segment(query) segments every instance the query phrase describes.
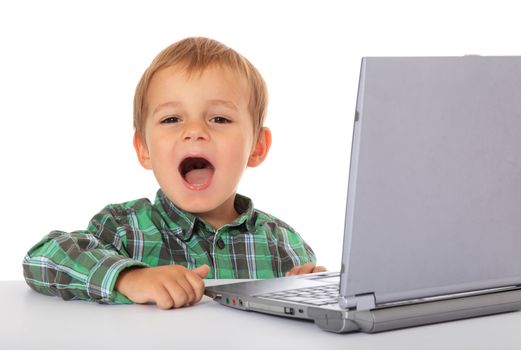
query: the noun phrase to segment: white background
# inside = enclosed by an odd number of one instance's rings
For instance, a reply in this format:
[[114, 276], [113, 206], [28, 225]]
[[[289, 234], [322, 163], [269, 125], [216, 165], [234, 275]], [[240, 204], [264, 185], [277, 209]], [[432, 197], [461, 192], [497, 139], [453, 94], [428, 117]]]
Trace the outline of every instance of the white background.
[[137, 162], [132, 146], [132, 98], [137, 81], [154, 56], [167, 45], [188, 36], [209, 36], [235, 49], [253, 62], [267, 81], [270, 97], [267, 125], [272, 129], [274, 140], [269, 157], [260, 168], [246, 170], [239, 191], [251, 197], [258, 208], [279, 217], [297, 229], [314, 249], [320, 263], [332, 270], [339, 269], [352, 127], [361, 56], [434, 55], [520, 55], [521, 20], [513, 1], [319, 1], [83, 1], [49, 1], [1, 1], [0, 6], [0, 145], [1, 152], [0, 199], [0, 280], [22, 280], [21, 262], [26, 251], [52, 229], [68, 230], [85, 229], [91, 217], [107, 204], [145, 197], [153, 198], [158, 187], [151, 172], [143, 170]]

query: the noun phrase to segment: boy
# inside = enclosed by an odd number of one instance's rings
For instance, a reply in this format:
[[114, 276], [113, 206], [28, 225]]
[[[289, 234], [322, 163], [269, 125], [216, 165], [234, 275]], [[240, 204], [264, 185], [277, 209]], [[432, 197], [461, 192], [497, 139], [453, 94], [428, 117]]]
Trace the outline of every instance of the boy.
[[322, 267], [315, 267], [315, 256], [311, 249], [293, 229], [274, 217], [254, 209], [251, 200], [236, 193], [239, 180], [246, 167], [257, 167], [266, 158], [271, 144], [271, 133], [263, 124], [266, 112], [267, 94], [263, 79], [251, 63], [233, 50], [216, 41], [204, 38], [189, 38], [169, 46], [156, 57], [143, 75], [137, 87], [134, 102], [134, 145], [139, 162], [146, 169], [152, 170], [160, 186], [154, 205], [147, 198], [107, 206], [91, 220], [87, 230], [67, 233], [54, 230], [29, 251], [23, 262], [25, 280], [34, 290], [51, 295], [59, 295], [65, 299], [83, 299], [106, 303], [156, 303], [159, 308], [168, 309], [191, 305], [201, 300], [204, 290], [203, 278], [267, 278], [322, 271]]

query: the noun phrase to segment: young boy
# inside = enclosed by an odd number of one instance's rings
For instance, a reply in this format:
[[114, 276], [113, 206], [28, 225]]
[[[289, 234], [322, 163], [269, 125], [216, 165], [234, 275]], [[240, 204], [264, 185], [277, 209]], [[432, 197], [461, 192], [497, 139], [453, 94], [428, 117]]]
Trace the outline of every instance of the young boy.
[[236, 193], [239, 180], [246, 167], [256, 167], [264, 161], [271, 146], [271, 133], [263, 124], [266, 112], [267, 92], [263, 79], [250, 62], [233, 50], [216, 41], [204, 38], [189, 38], [169, 46], [158, 55], [144, 73], [137, 87], [134, 100], [134, 146], [140, 163], [146, 169], [152, 170], [160, 186], [154, 203], [143, 199], [107, 206], [91, 220], [86, 231], [65, 232], [53, 231], [29, 251], [23, 262], [25, 281], [38, 292], [60, 296], [64, 299], [83, 299], [106, 303], [156, 303], [159, 308], [167, 309], [191, 305], [201, 300], [204, 290], [203, 278], [268, 278], [322, 271], [323, 267], [315, 267], [314, 252], [291, 227], [274, 217], [253, 208], [251, 200]]

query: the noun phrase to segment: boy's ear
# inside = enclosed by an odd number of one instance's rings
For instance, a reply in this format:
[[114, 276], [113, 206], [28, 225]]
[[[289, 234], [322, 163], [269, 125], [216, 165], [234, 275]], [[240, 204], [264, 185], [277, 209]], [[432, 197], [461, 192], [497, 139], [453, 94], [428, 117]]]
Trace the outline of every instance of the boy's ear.
[[251, 167], [255, 167], [259, 165], [263, 162], [267, 155], [271, 146], [272, 140], [271, 130], [266, 127], [263, 127], [260, 132], [258, 136], [257, 141], [248, 160], [247, 166]]
[[140, 163], [144, 168], [149, 170], [152, 169], [148, 149], [145, 143], [137, 132], [134, 133], [133, 143], [138, 159]]

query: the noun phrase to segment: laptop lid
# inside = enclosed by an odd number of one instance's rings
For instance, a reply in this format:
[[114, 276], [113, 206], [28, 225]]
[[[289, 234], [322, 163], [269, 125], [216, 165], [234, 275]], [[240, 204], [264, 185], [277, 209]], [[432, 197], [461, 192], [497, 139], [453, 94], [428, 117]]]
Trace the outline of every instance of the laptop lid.
[[359, 296], [368, 297], [368, 305], [405, 300], [500, 286], [521, 284], [521, 57], [492, 57], [467, 56], [461, 57], [403, 58], [364, 58], [362, 62], [353, 137], [346, 217], [341, 284], [341, 304], [345, 307], [355, 307]]

